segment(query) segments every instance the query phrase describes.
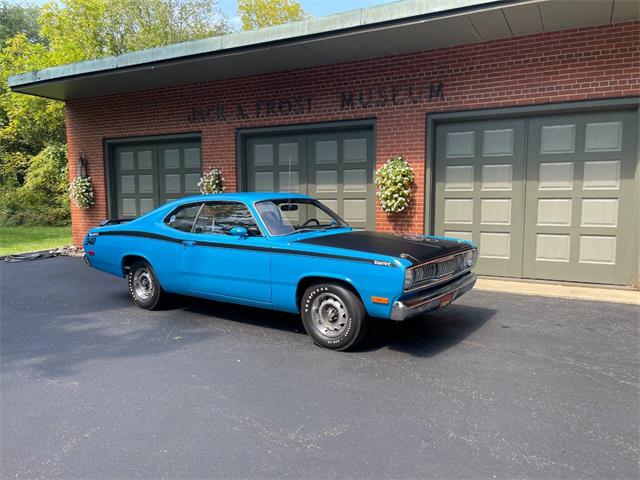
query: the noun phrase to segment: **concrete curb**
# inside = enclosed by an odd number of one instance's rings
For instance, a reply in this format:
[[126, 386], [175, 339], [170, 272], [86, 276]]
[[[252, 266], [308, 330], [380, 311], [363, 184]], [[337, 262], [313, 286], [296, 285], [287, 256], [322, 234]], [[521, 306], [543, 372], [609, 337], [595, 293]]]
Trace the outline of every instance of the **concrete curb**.
[[625, 304], [640, 305], [640, 292], [638, 291], [606, 287], [569, 285], [564, 284], [542, 283], [502, 280], [486, 278], [479, 278], [474, 288], [478, 290], [505, 293], [535, 296], [541, 296], [592, 301], [619, 303]]

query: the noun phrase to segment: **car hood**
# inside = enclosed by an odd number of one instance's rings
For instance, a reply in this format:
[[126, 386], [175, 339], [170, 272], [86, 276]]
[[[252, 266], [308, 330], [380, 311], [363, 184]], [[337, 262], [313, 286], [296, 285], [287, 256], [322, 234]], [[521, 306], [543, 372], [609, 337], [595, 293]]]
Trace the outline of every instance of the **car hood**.
[[369, 231], [351, 231], [349, 232], [318, 236], [299, 240], [295, 243], [315, 245], [332, 248], [337, 248], [378, 254], [405, 259], [415, 264], [422, 263], [437, 258], [449, 255], [472, 248], [469, 243], [459, 240], [408, 234], [393, 234]]

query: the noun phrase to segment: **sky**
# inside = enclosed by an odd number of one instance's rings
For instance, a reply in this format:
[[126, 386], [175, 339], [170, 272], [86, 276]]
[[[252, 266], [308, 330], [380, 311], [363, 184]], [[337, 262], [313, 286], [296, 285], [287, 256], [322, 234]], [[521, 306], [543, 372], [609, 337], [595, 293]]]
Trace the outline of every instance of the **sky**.
[[[302, 7], [314, 17], [324, 16], [332, 14], [386, 3], [390, 3], [396, 0], [304, 0], [298, 0]], [[239, 26], [240, 22], [236, 12], [237, 4], [237, 0], [218, 0], [221, 8], [226, 16], [235, 24]]]
[[[316, 17], [361, 8], [367, 7], [380, 4], [390, 3], [396, 0], [298, 0], [304, 9], [312, 15]], [[237, 15], [236, 10], [237, 0], [218, 0], [221, 8], [226, 16], [230, 19], [234, 20]], [[47, 0], [9, 0], [12, 4], [33, 4], [40, 5], [46, 3]]]
[[[393, 0], [303, 0], [298, 0], [304, 9], [309, 12], [314, 16], [322, 16], [345, 11], [386, 3], [389, 3]], [[236, 15], [236, 0], [219, 0], [220, 5], [227, 16], [232, 17]]]

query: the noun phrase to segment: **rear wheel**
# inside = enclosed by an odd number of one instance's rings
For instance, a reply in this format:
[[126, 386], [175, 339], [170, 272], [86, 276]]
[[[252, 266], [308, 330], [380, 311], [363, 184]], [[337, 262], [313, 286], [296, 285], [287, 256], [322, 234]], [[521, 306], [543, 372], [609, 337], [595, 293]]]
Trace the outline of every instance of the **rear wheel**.
[[319, 283], [307, 288], [301, 300], [300, 310], [304, 326], [307, 332], [318, 345], [335, 350], [345, 350], [353, 347], [361, 341], [365, 334], [367, 325], [364, 308], [359, 298], [350, 290], [338, 284], [332, 283]]
[[127, 275], [129, 289], [132, 300], [140, 307], [145, 309], [152, 310], [159, 307], [162, 300], [165, 294], [162, 290], [155, 274], [150, 265], [145, 261], [136, 261], [130, 268]]

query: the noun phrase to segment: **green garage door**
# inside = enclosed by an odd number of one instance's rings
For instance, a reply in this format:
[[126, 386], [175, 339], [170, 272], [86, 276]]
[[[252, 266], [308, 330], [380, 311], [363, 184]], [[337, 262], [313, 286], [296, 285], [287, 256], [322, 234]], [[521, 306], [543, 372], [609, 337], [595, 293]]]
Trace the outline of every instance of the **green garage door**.
[[199, 141], [122, 145], [116, 146], [113, 151], [113, 185], [114, 199], [113, 206], [118, 218], [132, 218], [143, 214], [167, 202], [182, 197], [199, 193], [197, 183], [201, 175], [201, 150]]
[[249, 191], [261, 191], [292, 192], [308, 194], [320, 200], [353, 226], [371, 229], [375, 229], [375, 191], [373, 183], [374, 157], [372, 135], [371, 129], [349, 131], [292, 135], [262, 136], [249, 138], [246, 143], [247, 186]]
[[476, 122], [445, 124], [437, 128], [435, 176], [435, 233], [474, 240], [479, 246], [478, 273], [489, 275], [614, 284], [630, 284], [633, 271], [632, 241], [635, 227], [634, 195], [637, 131], [637, 113], [630, 111], [615, 111]]
[[524, 119], [466, 123], [446, 125], [437, 128], [436, 189], [435, 225], [437, 234], [472, 240], [479, 245], [478, 272], [482, 274], [518, 277], [522, 275], [523, 211], [524, 185]]
[[636, 114], [632, 112], [614, 112], [534, 118], [529, 121], [527, 163], [527, 191], [526, 195], [524, 277], [614, 284], [628, 284], [632, 273], [632, 241], [635, 227], [634, 196], [637, 133]]

